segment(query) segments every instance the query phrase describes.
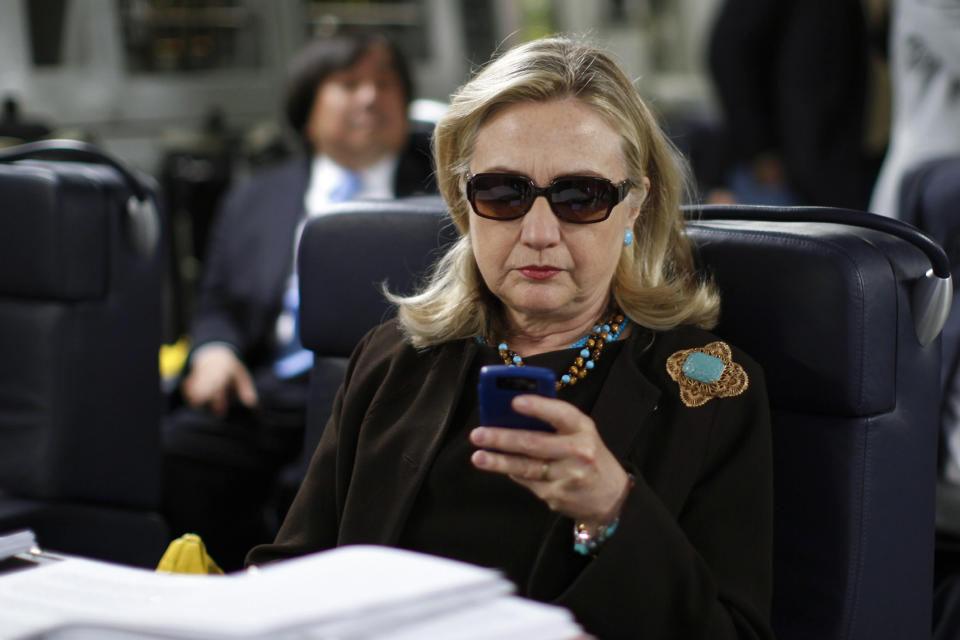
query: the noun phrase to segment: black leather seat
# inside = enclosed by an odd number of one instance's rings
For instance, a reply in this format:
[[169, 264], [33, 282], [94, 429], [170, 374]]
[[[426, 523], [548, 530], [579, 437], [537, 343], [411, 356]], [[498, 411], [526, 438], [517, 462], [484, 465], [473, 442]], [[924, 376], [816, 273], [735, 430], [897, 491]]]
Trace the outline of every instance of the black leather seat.
[[[901, 184], [899, 209], [903, 220], [918, 227], [943, 247], [950, 262], [955, 284], [960, 271], [960, 161], [960, 155], [941, 157], [923, 162], [905, 175]], [[941, 371], [941, 381], [945, 394], [942, 410], [942, 425], [946, 434], [960, 428], [960, 376], [956, 375], [960, 367], [960, 305], [955, 303], [943, 331], [943, 357]], [[950, 527], [960, 534], [960, 511]]]
[[304, 346], [314, 351], [315, 359], [310, 381], [310, 395], [305, 443], [300, 459], [282, 473], [281, 486], [289, 501], [301, 482], [330, 412], [350, 355], [358, 342], [369, 329], [390, 318], [394, 312], [381, 293], [381, 284], [387, 284], [393, 293], [411, 293], [431, 264], [442, 255], [443, 248], [457, 236], [439, 197], [428, 196], [386, 201], [349, 202], [329, 206], [327, 214], [314, 217], [306, 224], [301, 240], [298, 257], [301, 298], [301, 339]]
[[[772, 408], [775, 452], [775, 584], [773, 619], [777, 638], [817, 639], [922, 638], [930, 634], [934, 530], [934, 489], [936, 465], [939, 345], [936, 339], [943, 316], [944, 279], [924, 279], [934, 257], [939, 277], [947, 275], [942, 250], [909, 226], [860, 212], [803, 208], [732, 207], [690, 210], [690, 231], [705, 272], [714, 276], [723, 292], [722, 320], [717, 332], [755, 357], [765, 368]], [[337, 214], [310, 221], [300, 249], [303, 342], [317, 353], [309, 409], [312, 423], [328, 413], [347, 355], [365, 331], [390, 314], [375, 285], [385, 279], [402, 291], [435, 255], [445, 228], [450, 232], [442, 201], [432, 198], [411, 202], [338, 204]], [[312, 433], [306, 449], [312, 451], [320, 434]]]
[[[907, 225], [869, 214], [835, 209], [743, 207], [693, 209], [690, 232], [706, 269], [715, 276], [723, 293], [722, 317], [717, 332], [749, 353], [765, 368], [772, 408], [775, 482], [775, 581], [773, 623], [778, 639], [924, 638], [930, 636], [933, 571], [934, 509], [939, 391], [939, 343], [934, 338], [942, 321], [949, 280], [924, 279], [934, 257], [939, 277], [950, 275], [945, 257], [937, 246], [920, 236], [910, 241], [864, 225], [887, 227], [910, 238], [915, 231]], [[931, 298], [922, 294], [927, 285], [939, 291]]]
[[[935, 570], [940, 602], [935, 606], [937, 637], [955, 637], [960, 620], [960, 305], [956, 298], [943, 331], [942, 344], [941, 385], [943, 397], [940, 407], [940, 471], [937, 489], [937, 548]], [[950, 262], [955, 284], [960, 270], [960, 155], [935, 158], [921, 163], [905, 175], [901, 183], [899, 210], [903, 219], [917, 226], [943, 246]]]
[[[120, 168], [101, 164], [38, 160], [8, 161], [58, 147], [44, 142], [27, 154], [19, 146], [0, 153], [0, 196], [0, 514], [0, 532], [30, 527], [45, 548], [143, 566], [154, 566], [167, 542], [167, 527], [157, 513], [160, 470], [159, 423], [161, 404], [157, 357], [161, 338], [161, 256], [157, 249], [159, 224], [151, 189]], [[98, 152], [78, 144], [58, 151], [99, 160]]]

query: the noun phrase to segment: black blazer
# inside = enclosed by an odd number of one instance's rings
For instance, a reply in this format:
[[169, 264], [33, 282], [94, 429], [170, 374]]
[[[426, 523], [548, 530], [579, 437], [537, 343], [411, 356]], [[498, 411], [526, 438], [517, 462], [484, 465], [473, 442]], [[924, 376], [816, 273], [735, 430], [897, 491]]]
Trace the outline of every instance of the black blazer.
[[[298, 157], [277, 167], [263, 171], [229, 191], [219, 211], [211, 238], [203, 280], [198, 294], [190, 333], [193, 345], [198, 346], [211, 341], [224, 341], [236, 347], [242, 359], [252, 371], [272, 361], [275, 349], [273, 330], [293, 261], [294, 233], [304, 213], [303, 202], [309, 179], [310, 157]], [[436, 192], [427, 135], [411, 136], [411, 142], [401, 155], [395, 180], [396, 193], [399, 197]]]
[[[667, 358], [677, 350], [703, 346], [717, 338], [704, 331], [688, 327], [657, 333], [637, 327], [614, 361], [591, 415], [609, 449], [637, 479], [622, 512], [619, 528], [592, 561], [572, 551], [572, 520], [558, 514], [538, 553], [527, 584], [520, 586], [521, 595], [569, 607], [588, 631], [600, 638], [769, 638], [772, 561], [772, 456], [768, 406], [762, 370], [744, 354], [734, 348], [733, 357], [749, 374], [750, 387], [739, 396], [713, 399], [698, 408], [686, 407], [666, 369]], [[474, 341], [462, 340], [418, 352], [405, 342], [394, 320], [368, 333], [354, 352], [331, 416], [305, 478], [274, 544], [253, 548], [246, 561], [257, 564], [347, 544], [397, 544], [424, 478], [448, 429], [478, 347]]]

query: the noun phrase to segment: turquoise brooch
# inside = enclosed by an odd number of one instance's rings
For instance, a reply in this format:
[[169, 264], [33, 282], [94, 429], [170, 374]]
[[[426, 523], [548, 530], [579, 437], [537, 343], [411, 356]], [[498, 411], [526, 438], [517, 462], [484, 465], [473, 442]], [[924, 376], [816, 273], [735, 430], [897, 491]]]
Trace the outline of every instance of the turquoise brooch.
[[666, 368], [671, 378], [678, 383], [682, 402], [689, 407], [698, 407], [717, 397], [730, 397], [742, 394], [749, 387], [749, 378], [744, 369], [732, 360], [732, 354], [729, 345], [721, 341], [716, 341], [699, 348], [681, 350], [674, 353], [667, 359]]

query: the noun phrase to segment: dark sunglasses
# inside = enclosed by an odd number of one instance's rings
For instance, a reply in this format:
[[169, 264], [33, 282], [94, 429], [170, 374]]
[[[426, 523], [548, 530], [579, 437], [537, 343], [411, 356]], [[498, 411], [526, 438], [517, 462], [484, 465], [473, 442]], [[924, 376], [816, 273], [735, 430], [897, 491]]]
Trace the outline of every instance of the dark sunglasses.
[[617, 185], [604, 178], [584, 176], [564, 176], [556, 178], [545, 187], [537, 187], [533, 180], [523, 175], [506, 173], [480, 173], [471, 175], [467, 179], [466, 192], [467, 198], [476, 214], [482, 217], [495, 220], [516, 220], [528, 213], [537, 197], [544, 196], [554, 214], [562, 220], [577, 224], [586, 224], [600, 222], [608, 218], [613, 208], [625, 198], [630, 189], [630, 183], [627, 179]]

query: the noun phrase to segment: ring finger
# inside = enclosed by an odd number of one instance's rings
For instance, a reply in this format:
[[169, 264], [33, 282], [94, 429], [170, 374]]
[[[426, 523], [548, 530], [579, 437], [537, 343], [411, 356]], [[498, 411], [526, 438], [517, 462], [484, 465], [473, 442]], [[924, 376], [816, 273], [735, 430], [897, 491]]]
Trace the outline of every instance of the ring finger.
[[487, 450], [478, 450], [472, 454], [471, 459], [474, 465], [482, 470], [498, 472], [526, 482], [547, 482], [551, 480], [552, 464], [553, 460], [494, 452]]

